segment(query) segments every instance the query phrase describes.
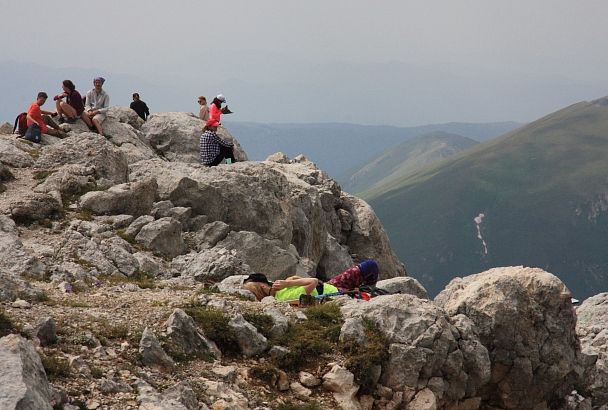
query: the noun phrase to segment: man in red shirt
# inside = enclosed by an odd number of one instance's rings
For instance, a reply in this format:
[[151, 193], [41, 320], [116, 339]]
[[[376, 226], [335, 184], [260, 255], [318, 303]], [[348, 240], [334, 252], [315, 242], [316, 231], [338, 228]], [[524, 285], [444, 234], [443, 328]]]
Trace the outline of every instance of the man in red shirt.
[[36, 101], [31, 104], [27, 112], [27, 122], [28, 128], [25, 135], [25, 138], [33, 142], [39, 143], [41, 140], [41, 135], [42, 133], [62, 138], [66, 138], [66, 133], [57, 126], [58, 129], [49, 129], [47, 123], [52, 121], [49, 116], [57, 115], [57, 113], [41, 110], [41, 106], [46, 102], [48, 95], [44, 92], [39, 92]]

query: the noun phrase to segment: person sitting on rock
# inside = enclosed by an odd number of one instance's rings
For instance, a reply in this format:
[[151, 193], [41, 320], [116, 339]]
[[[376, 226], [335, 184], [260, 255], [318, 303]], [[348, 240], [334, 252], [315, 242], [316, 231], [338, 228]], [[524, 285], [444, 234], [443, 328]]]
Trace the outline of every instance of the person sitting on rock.
[[130, 107], [133, 110], [137, 113], [139, 117], [146, 121], [148, 117], [150, 114], [149, 109], [146, 103], [140, 100], [140, 97], [138, 93], [133, 93], [132, 97], [133, 101], [131, 102]]
[[[39, 92], [37, 96], [37, 100], [31, 104], [27, 112], [27, 124], [28, 128], [25, 134], [25, 139], [39, 144], [41, 140], [41, 134], [47, 134], [61, 138], [65, 138], [66, 134], [51, 118], [51, 116], [56, 116], [57, 112], [51, 112], [43, 110], [40, 107], [45, 103], [49, 96], [44, 92]], [[47, 125], [49, 125], [55, 129], [49, 129]]]
[[213, 119], [209, 119], [206, 124], [204, 131], [200, 138], [200, 163], [207, 166], [217, 166], [225, 159], [229, 159], [233, 162], [236, 162], [233, 152], [233, 142], [222, 140], [216, 133], [219, 123]]
[[87, 92], [86, 97], [85, 110], [82, 115], [83, 121], [87, 124], [90, 129], [94, 127], [100, 135], [104, 136], [102, 125], [109, 107], [109, 96], [102, 88], [102, 87], [106, 80], [102, 77], [97, 77], [93, 80], [94, 88]]
[[[81, 116], [84, 111], [84, 106], [81, 94], [76, 89], [74, 83], [70, 80], [64, 80], [62, 83], [63, 92], [54, 97], [54, 101], [56, 101], [56, 109], [59, 116], [59, 123], [64, 122], [63, 116], [68, 123], [74, 123]], [[62, 101], [64, 97], [67, 101]]]
[[243, 288], [253, 293], [258, 301], [261, 301], [264, 297], [271, 296], [280, 301], [298, 301], [301, 295], [307, 295], [316, 296], [320, 294], [325, 294], [336, 293], [340, 290], [334, 286], [327, 283], [323, 283], [316, 278], [302, 278], [298, 276], [293, 276], [283, 280], [278, 280], [273, 283], [267, 280], [264, 275], [258, 274], [254, 276], [262, 276], [263, 280], [256, 278], [252, 278], [253, 275], [246, 279], [243, 285]]
[[[209, 120], [213, 120], [217, 122], [217, 123], [221, 125], [221, 114], [225, 112], [220, 105], [223, 103], [227, 103], [226, 98], [222, 94], [218, 94], [213, 100], [209, 108]], [[227, 105], [225, 108], [227, 109]]]
[[198, 102], [200, 106], [199, 114], [199, 118], [205, 122], [209, 120], [210, 116], [209, 108], [207, 105], [207, 101], [205, 97], [203, 96], [199, 96], [198, 98]]
[[377, 262], [372, 259], [368, 259], [346, 270], [327, 282], [335, 286], [342, 291], [357, 289], [362, 285], [375, 286], [378, 280], [379, 274], [379, 268]]

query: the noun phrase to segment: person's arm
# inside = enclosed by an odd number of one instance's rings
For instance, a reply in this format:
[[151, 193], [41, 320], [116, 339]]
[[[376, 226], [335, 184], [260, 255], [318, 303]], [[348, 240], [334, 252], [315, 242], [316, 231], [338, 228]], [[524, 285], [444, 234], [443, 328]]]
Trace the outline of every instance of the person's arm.
[[41, 114], [54, 116], [58, 114], [55, 112], [48, 111], [44, 110], [41, 110]]
[[228, 148], [235, 146], [234, 145], [232, 142], [224, 140], [215, 134], [215, 139], [217, 143], [225, 147], [229, 147]]
[[86, 94], [86, 98], [85, 111], [87, 111], [88, 112], [93, 110], [92, 92], [87, 92]]
[[297, 286], [303, 286], [305, 290], [306, 294], [310, 294], [316, 287], [318, 283], [318, 279], [314, 278], [300, 278], [296, 279], [292, 279], [278, 280], [274, 282], [272, 286], [272, 290], [276, 292], [277, 291], [285, 288]]
[[145, 116], [146, 120], [147, 118], [150, 114], [149, 109], [147, 105], [147, 104], [144, 103], [145, 112]]
[[109, 102], [110, 98], [108, 94], [106, 92], [103, 102], [102, 106], [97, 111], [97, 113], [105, 113], [108, 111], [109, 107]]

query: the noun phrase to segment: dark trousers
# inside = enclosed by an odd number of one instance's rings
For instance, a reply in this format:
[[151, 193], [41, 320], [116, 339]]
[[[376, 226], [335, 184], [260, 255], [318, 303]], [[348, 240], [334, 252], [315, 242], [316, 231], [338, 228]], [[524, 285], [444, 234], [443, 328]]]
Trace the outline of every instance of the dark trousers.
[[233, 147], [227, 147], [220, 145], [219, 144], [220, 151], [218, 155], [214, 160], [209, 166], [216, 166], [220, 164], [225, 158], [230, 158], [234, 164], [235, 161], [236, 163], [233, 152]]

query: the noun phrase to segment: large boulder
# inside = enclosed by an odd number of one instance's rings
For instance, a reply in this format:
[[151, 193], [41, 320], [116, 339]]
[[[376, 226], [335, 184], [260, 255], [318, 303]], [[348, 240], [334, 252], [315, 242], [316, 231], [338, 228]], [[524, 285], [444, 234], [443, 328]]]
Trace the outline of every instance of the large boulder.
[[[356, 199], [346, 200], [341, 194], [338, 184], [310, 162], [300, 158], [289, 163], [265, 162], [243, 162], [232, 165], [207, 168], [196, 165], [156, 160], [152, 161], [142, 161], [130, 167], [130, 180], [139, 180], [152, 177], [158, 181], [160, 200], [170, 200], [175, 206], [190, 207], [194, 216], [205, 215], [209, 221], [223, 221], [234, 231], [249, 231], [276, 243], [279, 248], [286, 249], [293, 244], [299, 258], [309, 260], [313, 272], [324, 256], [323, 268], [327, 271], [346, 264], [350, 260], [344, 253], [341, 258], [332, 258], [328, 249], [347, 251], [352, 259], [373, 258], [379, 261], [383, 277], [404, 276], [405, 270], [390, 249], [387, 236], [380, 223], [367, 204]], [[329, 233], [337, 242], [327, 239]]]
[[27, 154], [29, 153], [17, 147], [20, 145], [13, 143], [14, 137], [10, 137], [13, 139], [9, 140], [2, 138], [0, 140], [0, 162], [9, 166], [17, 168], [29, 167], [34, 164], [34, 160], [31, 155]]
[[99, 215], [103, 214], [110, 215], [126, 214], [136, 216], [140, 216], [149, 213], [156, 198], [157, 184], [153, 178], [144, 180], [116, 185], [105, 191], [97, 191], [89, 192], [82, 196], [80, 200], [80, 207]]
[[576, 330], [581, 342], [582, 352], [587, 356], [585, 361], [586, 367], [582, 385], [587, 396], [592, 399], [594, 408], [599, 408], [608, 404], [608, 293], [601, 293], [585, 300], [576, 310], [578, 320]]
[[481, 389], [480, 394], [487, 405], [508, 409], [535, 408], [559, 401], [572, 391], [582, 373], [580, 347], [575, 331], [576, 318], [571, 303], [571, 293], [557, 277], [538, 268], [520, 267], [494, 268], [482, 273], [452, 280], [448, 286], [434, 299], [452, 318], [462, 314], [472, 321], [482, 343], [489, 351], [492, 364], [492, 379]]
[[479, 388], [489, 381], [490, 367], [488, 352], [473, 333], [462, 334], [450, 321], [445, 312], [431, 301], [420, 299], [412, 295], [402, 294], [394, 294], [375, 298], [368, 302], [353, 300], [346, 303], [341, 309], [345, 322], [342, 328], [340, 338], [343, 342], [367, 343], [367, 336], [364, 330], [366, 321], [371, 322], [384, 337], [388, 346], [388, 360], [382, 364], [380, 383], [396, 392], [407, 391], [409, 399], [405, 398], [404, 408], [415, 394], [428, 386], [432, 391], [440, 409], [443, 406], [453, 406], [464, 400], [477, 396]]
[[48, 382], [41, 360], [32, 344], [19, 335], [9, 335], [0, 339], [0, 361], [2, 369], [0, 373], [0, 409], [27, 410], [31, 409], [52, 410], [52, 389]]
[[166, 333], [171, 343], [173, 348], [178, 350], [179, 352], [187, 357], [205, 357], [221, 358], [221, 353], [214, 342], [206, 338], [202, 330], [195, 324], [194, 320], [181, 309], [175, 309], [165, 324], [167, 329]]
[[59, 168], [67, 164], [78, 164], [94, 168], [98, 189], [106, 189], [113, 185], [127, 182], [127, 158], [125, 154], [105, 138], [97, 134], [86, 132], [81, 134], [71, 136], [61, 140], [57, 143], [49, 146], [44, 146], [36, 163], [36, 167], [52, 170]]
[[[172, 112], [155, 114], [149, 117], [147, 122], [143, 125], [141, 129], [144, 134], [144, 139], [158, 154], [171, 161], [178, 161], [192, 163], [199, 163], [199, 148], [200, 138], [204, 124], [200, 119], [188, 113]], [[224, 127], [220, 127], [218, 131], [219, 137], [230, 141], [235, 144], [235, 158], [239, 161], [247, 160], [247, 156], [238, 143]]]
[[171, 263], [171, 267], [174, 272], [181, 276], [189, 276], [200, 282], [217, 282], [233, 275], [248, 275], [252, 273], [250, 268], [239, 256], [238, 251], [230, 251], [220, 247], [216, 247], [211, 249], [204, 249], [197, 253], [191, 253], [174, 258]]
[[0, 215], [0, 253], [2, 256], [0, 259], [0, 271], [12, 276], [27, 275], [41, 278], [45, 271], [45, 267], [35, 255], [27, 248], [23, 244], [18, 235], [15, 222], [10, 218], [4, 215]]
[[418, 297], [422, 299], [429, 299], [427, 291], [415, 278], [409, 277], [396, 277], [378, 281], [376, 286], [381, 289], [385, 290], [392, 294], [410, 294]]
[[60, 193], [56, 191], [49, 193], [32, 193], [23, 198], [14, 202], [11, 206], [10, 212], [12, 217], [15, 221], [28, 223], [34, 221], [42, 220], [47, 218], [59, 216], [63, 211], [63, 205]]
[[170, 217], [166, 217], [149, 223], [143, 226], [135, 238], [135, 241], [149, 249], [156, 254], [162, 256], [167, 257], [171, 259], [185, 252], [186, 248], [182, 236], [182, 226], [178, 221]]

